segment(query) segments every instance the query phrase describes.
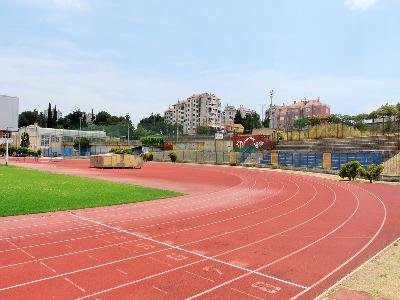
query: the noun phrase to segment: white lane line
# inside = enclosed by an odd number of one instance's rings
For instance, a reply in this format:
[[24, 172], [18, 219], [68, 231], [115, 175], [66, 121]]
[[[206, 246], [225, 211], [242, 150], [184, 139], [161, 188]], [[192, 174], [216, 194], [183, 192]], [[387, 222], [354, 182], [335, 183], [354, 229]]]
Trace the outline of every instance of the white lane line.
[[115, 270], [125, 275], [128, 275], [128, 273], [118, 268]]
[[18, 239], [23, 238], [36, 236], [43, 235], [51, 234], [56, 233], [63, 233], [69, 231], [84, 229], [90, 228], [94, 228], [96, 226], [82, 226], [80, 227], [76, 227], [64, 229], [57, 230], [44, 232], [29, 234], [21, 235], [17, 236], [13, 236], [5, 237], [0, 238], [0, 240]]
[[256, 274], [267, 278], [286, 283], [286, 284], [291, 285], [298, 287], [305, 288], [304, 286], [272, 276], [267, 275], [254, 270], [243, 267], [236, 265], [208, 256], [188, 250], [181, 247], [172, 245], [144, 236], [134, 233], [129, 232], [129, 231], [98, 222], [75, 214], [71, 214], [75, 217], [85, 221], [94, 223], [115, 230], [123, 232], [127, 234], [135, 236], [152, 242], [158, 244], [165, 246], [169, 248], [177, 250], [191, 254], [195, 256], [198, 256], [207, 260], [215, 261], [216, 262], [227, 265], [231, 267], [245, 271], [251, 274]]
[[[218, 213], [220, 213], [238, 208], [242, 208], [249, 205], [254, 204], [254, 201], [248, 201], [246, 204], [233, 207], [234, 208], [225, 209], [215, 212], [199, 215], [192, 217], [186, 218], [165, 222], [143, 226], [128, 229], [131, 230], [135, 230], [144, 228], [157, 226], [165, 224], [174, 223], [191, 219], [193, 219]], [[50, 242], [31, 245], [25, 246], [20, 248], [24, 249], [59, 243], [69, 241], [84, 239], [93, 237], [97, 237], [114, 234], [111, 232], [104, 232], [105, 233], [69, 239]], [[110, 224], [113, 224], [121, 222], [129, 222], [137, 219], [126, 219], [128, 220], [114, 222], [110, 222]], [[0, 253], [18, 250], [19, 249], [7, 249], [5, 250], [0, 250]], [[77, 229], [86, 227], [89, 228], [96, 226], [84, 226]], [[283, 186], [277, 193], [278, 194], [284, 187], [284, 183]], [[60, 231], [47, 232], [50, 233], [55, 233]], [[14, 238], [19, 238], [23, 236], [13, 237]], [[103, 239], [102, 240], [106, 242], [112, 243]], [[275, 194], [270, 195], [275, 197]], [[199, 208], [205, 208], [204, 206]], [[68, 244], [67, 247], [71, 247]], [[266, 200], [269, 196], [265, 198]]]
[[[71, 255], [80, 253], [94, 250], [101, 249], [118, 245], [122, 245], [138, 241], [140, 241], [137, 239], [129, 241], [120, 243], [111, 244], [106, 246], [92, 248], [78, 251], [71, 252], [64, 254], [38, 259], [22, 262], [8, 265], [0, 266], [0, 269], [28, 263], [32, 262], [39, 261]], [[40, 246], [51, 244], [77, 240], [89, 238], [93, 237], [98, 238], [102, 236], [114, 234], [117, 232], [113, 232], [96, 235], [79, 238], [72, 239], [60, 241], [46, 243], [42, 244], [26, 246], [25, 248]], [[271, 206], [270, 207], [276, 206], [288, 201], [295, 196], [296, 196], [299, 191], [299, 187], [296, 183], [297, 188], [296, 193], [282, 201], [278, 203]], [[217, 237], [217, 236], [206, 238], [209, 239]], [[111, 242], [101, 239], [103, 241], [111, 243]], [[169, 234], [177, 233], [175, 232], [170, 232]], [[193, 243], [183, 244], [184, 245], [188, 245]], [[271, 218], [266, 221], [272, 220]], [[9, 249], [12, 250], [18, 250], [16, 249]], [[198, 242], [203, 241], [202, 239]], [[283, 183], [283, 187], [285, 186]], [[272, 218], [274, 219], [278, 217]], [[220, 236], [222, 235], [217, 235]]]
[[[305, 250], [314, 245], [325, 239], [334, 233], [341, 228], [346, 224], [352, 219], [359, 208], [360, 201], [358, 196], [353, 192], [348, 189], [345, 189], [352, 193], [355, 196], [357, 203], [356, 207], [351, 215], [347, 219], [334, 229], [325, 235], [313, 242], [295, 251], [272, 262], [262, 266], [256, 269], [257, 271], [261, 271], [261, 270], [270, 266], [277, 263]], [[242, 275], [220, 284], [213, 287], [200, 293], [193, 295], [185, 299], [188, 300], [194, 299], [209, 293], [226, 285], [248, 276], [252, 273], [247, 273]], [[337, 196], [335, 191], [329, 187], [334, 193], [336, 202], [336, 196]], [[304, 290], [309, 290], [309, 287], [304, 287]], [[300, 294], [304, 294], [302, 291]]]
[[148, 259], [150, 259], [159, 263], [164, 264], [168, 266], [173, 266], [173, 265], [164, 261], [157, 259], [153, 257], [148, 257]]
[[66, 276], [64, 279], [69, 283], [78, 289], [83, 292], [86, 292], [86, 290], [68, 278]]
[[169, 250], [170, 249], [161, 249], [163, 250], [159, 250], [139, 255], [121, 259], [114, 261], [93, 266], [76, 270], [56, 275], [38, 279], [11, 286], [0, 288], [0, 291], [3, 291], [19, 287], [28, 285], [45, 281], [77, 273], [81, 272], [95, 269], [106, 266], [112, 265], [121, 262], [123, 262], [135, 259], [162, 252]]
[[52, 268], [46, 264], [42, 262], [39, 262], [39, 263], [54, 273], [57, 273], [55, 269]]
[[[20, 236], [14, 236], [10, 237], [0, 238], [0, 240], [12, 238], [18, 238], [27, 237], [45, 234], [52, 233], [65, 232], [63, 231], [78, 229], [83, 229], [86, 227], [73, 227], [75, 228], [71, 228], [64, 230], [58, 230], [47, 232], [38, 233], [32, 234], [28, 234]], [[128, 221], [133, 220], [137, 220], [148, 219], [160, 216], [164, 216], [174, 214], [178, 214], [183, 212], [184, 211], [190, 211], [192, 210], [185, 210], [175, 211], [171, 213], [169, 213], [157, 215], [152, 214], [151, 216], [140, 218], [128, 219]], [[189, 203], [189, 204], [193, 204], [199, 202], [208, 202], [206, 201], [210, 199], [204, 195], [198, 195], [194, 196], [197, 197], [201, 200], [200, 201], [196, 201]], [[226, 190], [236, 188], [246, 182], [243, 179], [241, 184], [234, 186]], [[186, 201], [184, 205], [174, 205], [177, 207], [188, 205]], [[200, 208], [192, 209], [195, 210], [208, 207], [208, 205], [205, 206]], [[227, 197], [222, 194], [221, 193], [221, 198], [224, 198]], [[125, 222], [123, 221], [117, 221], [114, 223]], [[219, 191], [215, 192], [209, 194], [219, 193]], [[159, 208], [154, 209], [156, 210], [151, 210], [154, 211], [159, 210]], [[173, 206], [169, 206], [171, 207], [166, 207], [168, 208], [175, 207]], [[127, 213], [124, 214], [131, 214], [131, 212]], [[115, 215], [120, 217], [120, 214]], [[87, 226], [90, 227], [95, 227], [93, 226]], [[254, 183], [253, 186], [255, 185]]]
[[23, 253], [31, 258], [35, 259], [35, 257], [23, 249], [22, 250], [19, 246], [12, 242], [8, 240], [7, 241], [8, 243], [15, 247]]
[[[102, 267], [121, 262], [127, 261], [146, 256], [170, 250], [167, 248], [155, 251], [143, 254], [122, 259], [90, 267], [80, 269], [62, 274], [57, 275], [49, 277], [39, 279], [32, 281], [3, 288], [0, 289], [0, 291], [16, 288], [18, 287], [36, 283], [56, 278], [63, 276], [77, 273], [94, 269]], [[181, 267], [173, 269], [150, 276], [143, 279], [139, 279], [138, 281], [133, 282], [129, 282], [127, 285], [133, 284], [137, 282], [162, 275], [176, 270], [181, 269]], [[204, 261], [206, 261], [206, 259], [197, 262], [185, 265], [182, 268]], [[196, 242], [190, 242], [181, 246], [183, 246], [195, 243]], [[107, 291], [105, 291], [98, 293], [100, 294]], [[111, 289], [119, 288], [119, 286]]]
[[241, 294], [243, 294], [247, 296], [255, 299], [264, 300], [263, 298], [260, 298], [251, 294], [245, 292], [238, 289], [232, 288], [231, 289]]
[[[385, 205], [381, 198], [372, 193], [371, 192], [360, 187], [358, 187], [359, 189], [364, 191], [368, 193], [378, 200], [382, 206], [383, 207], [384, 215], [381, 223], [380, 226], [372, 238], [358, 251], [352, 256], [340, 265], [313, 284], [306, 289], [300, 293], [291, 298], [292, 299], [296, 299], [298, 298], [331, 276], [346, 265], [366, 249], [376, 238], [382, 230], [387, 218], [387, 210]], [[354, 270], [340, 281], [344, 280], [347, 276], [349, 276], [355, 272], [359, 269], [365, 264], [373, 258], [371, 258], [365, 262], [360, 266]]]
[[160, 292], [164, 294], [168, 294], [168, 292], [161, 289], [155, 286], [152, 286], [153, 288]]
[[[100, 236], [105, 236], [115, 234], [115, 232], [108, 232], [110, 233], [105, 233], [97, 235], [92, 235], [75, 238], [68, 239], [50, 242], [43, 243], [19, 247], [21, 249], [27, 249], [44, 246], [56, 244], [73, 241], [81, 240], [91, 238], [96, 238]], [[17, 250], [19, 249], [8, 249], [4, 250], [1, 250], [0, 253], [8, 252]], [[68, 247], [72, 249], [72, 247], [68, 245], [65, 246]]]
[[205, 281], [215, 282], [215, 281], [209, 278], [205, 277], [202, 276], [195, 273], [189, 271], [185, 271], [185, 273], [187, 273], [202, 279], [207, 280]]
[[[246, 203], [228, 208], [203, 214], [193, 216], [179, 219], [152, 224], [139, 226], [134, 228], [131, 228], [131, 230], [139, 230], [144, 228], [148, 228], [155, 227], [162, 225], [172, 224], [189, 220], [197, 219], [203, 217], [217, 214], [245, 207], [255, 203], [255, 201], [247, 201]], [[267, 186], [265, 188], [266, 194], [269, 195], [265, 197], [264, 200], [268, 199], [281, 193], [281, 192], [284, 188], [284, 185], [281, 181], [280, 183], [282, 186], [278, 191], [274, 193], [270, 193], [268, 190], [269, 186], [270, 186], [270, 182], [267, 182]], [[109, 223], [107, 224], [120, 224], [126, 222], [131, 222], [137, 219], [125, 219], [127, 220], [107, 222]], [[201, 207], [199, 208], [203, 208], [205, 207]], [[228, 201], [231, 202], [231, 200]], [[198, 208], [195, 209], [198, 210]]]
[[267, 210], [273, 207], [278, 206], [289, 201], [291, 199], [299, 192], [299, 186], [295, 183], [297, 187], [297, 192], [292, 196], [283, 201], [280, 202], [260, 209], [248, 212], [243, 214], [228, 218], [208, 223], [190, 227], [185, 228], [171, 232], [155, 235], [152, 237], [159, 237], [177, 233], [182, 232], [188, 231], [213, 225], [218, 224], [237, 219], [254, 214]]
[[44, 261], [56, 258], [73, 255], [76, 254], [83, 253], [96, 250], [103, 249], [111, 247], [117, 247], [121, 245], [135, 242], [140, 241], [140, 239], [136, 239], [136, 240], [129, 241], [118, 243], [103, 246], [92, 248], [61, 254], [58, 255], [41, 258], [39, 258], [32, 260], [17, 263], [1, 266], [0, 265], [0, 269], [5, 268], [16, 266], [29, 263], [36, 262]]

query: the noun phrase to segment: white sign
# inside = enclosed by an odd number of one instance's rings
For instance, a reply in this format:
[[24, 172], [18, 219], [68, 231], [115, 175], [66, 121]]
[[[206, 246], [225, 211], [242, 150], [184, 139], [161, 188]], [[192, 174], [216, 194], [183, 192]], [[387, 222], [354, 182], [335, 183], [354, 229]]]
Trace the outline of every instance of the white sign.
[[14, 131], [18, 131], [18, 124], [19, 104], [19, 99], [15, 97], [11, 97], [2, 95], [0, 95], [0, 130]]
[[215, 139], [218, 140], [222, 140], [224, 137], [223, 133], [215, 133]]

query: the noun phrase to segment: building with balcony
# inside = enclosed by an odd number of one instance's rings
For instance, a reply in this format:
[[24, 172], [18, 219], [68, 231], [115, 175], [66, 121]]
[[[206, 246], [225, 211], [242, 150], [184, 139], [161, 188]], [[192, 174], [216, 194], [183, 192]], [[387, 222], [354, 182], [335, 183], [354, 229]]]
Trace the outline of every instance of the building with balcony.
[[289, 105], [273, 105], [272, 108], [268, 109], [265, 114], [266, 119], [270, 120], [270, 128], [278, 128], [283, 129], [292, 127], [294, 122], [299, 118], [304, 117], [310, 118], [316, 116], [326, 116], [330, 115], [330, 106], [321, 102], [319, 98], [313, 100], [309, 100], [295, 101]]
[[210, 127], [220, 127], [222, 122], [221, 103], [220, 99], [216, 95], [209, 93], [202, 93], [200, 94], [194, 94], [183, 101], [179, 101], [168, 108], [164, 113], [165, 121], [170, 124], [175, 124], [177, 123], [183, 127], [183, 134], [196, 134], [196, 130], [199, 125]]

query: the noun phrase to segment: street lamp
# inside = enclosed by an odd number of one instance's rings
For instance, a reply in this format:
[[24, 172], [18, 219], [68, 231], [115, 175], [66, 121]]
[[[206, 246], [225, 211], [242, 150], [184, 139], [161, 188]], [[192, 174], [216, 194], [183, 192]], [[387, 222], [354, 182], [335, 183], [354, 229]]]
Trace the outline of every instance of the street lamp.
[[270, 120], [270, 128], [274, 128], [273, 119], [273, 114], [272, 109], [273, 103], [272, 105], [273, 101], [274, 92], [273, 88], [270, 92], [270, 116], [269, 114]]
[[129, 125], [130, 117], [129, 113], [126, 114], [127, 122], [128, 129], [127, 136], [128, 145], [129, 147], [129, 142], [130, 138], [129, 133], [130, 127]]
[[78, 154], [80, 157], [81, 153], [81, 135], [80, 137], [81, 133], [81, 128], [82, 124], [81, 126], [82, 121], [82, 117], [83, 116], [79, 117], [80, 124], [79, 133], [79, 137], [78, 142], [79, 140], [79, 147]]

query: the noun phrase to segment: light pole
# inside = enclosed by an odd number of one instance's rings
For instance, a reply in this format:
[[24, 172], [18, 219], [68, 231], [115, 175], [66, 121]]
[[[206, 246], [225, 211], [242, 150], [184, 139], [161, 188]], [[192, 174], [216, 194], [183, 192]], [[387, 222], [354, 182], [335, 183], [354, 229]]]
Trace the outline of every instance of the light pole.
[[273, 112], [272, 110], [273, 106], [272, 102], [273, 103], [274, 90], [272, 89], [270, 92], [270, 113], [269, 118], [270, 116], [270, 122], [269, 126], [270, 128], [274, 128], [273, 116]]
[[6, 127], [6, 137], [5, 135], [6, 141], [6, 150], [5, 157], [6, 167], [8, 164], [8, 155], [9, 157], [8, 148], [8, 139], [9, 135], [8, 130], [9, 127]]
[[127, 137], [128, 145], [129, 147], [129, 142], [130, 138], [129, 133], [130, 128], [129, 124], [130, 118], [129, 113], [126, 114], [127, 120], [127, 124], [128, 128]]
[[80, 123], [79, 136], [79, 140], [78, 138], [79, 145], [78, 156], [82, 155], [81, 154], [81, 135], [80, 137], [81, 133], [81, 129], [82, 117], [83, 116], [79, 117]]

